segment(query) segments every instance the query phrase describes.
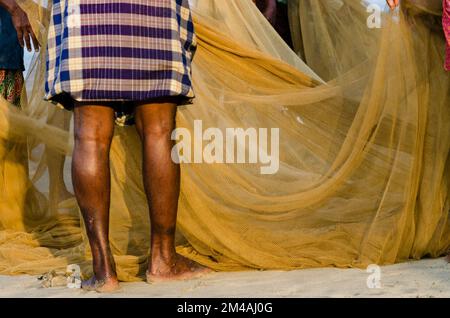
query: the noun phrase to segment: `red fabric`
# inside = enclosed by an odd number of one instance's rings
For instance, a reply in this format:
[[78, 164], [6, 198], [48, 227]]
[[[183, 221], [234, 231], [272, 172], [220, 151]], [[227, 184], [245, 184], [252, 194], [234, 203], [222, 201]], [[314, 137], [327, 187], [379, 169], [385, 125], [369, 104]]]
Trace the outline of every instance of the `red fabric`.
[[447, 45], [446, 46], [446, 52], [445, 69], [450, 72], [450, 0], [443, 0], [443, 24], [446, 40]]

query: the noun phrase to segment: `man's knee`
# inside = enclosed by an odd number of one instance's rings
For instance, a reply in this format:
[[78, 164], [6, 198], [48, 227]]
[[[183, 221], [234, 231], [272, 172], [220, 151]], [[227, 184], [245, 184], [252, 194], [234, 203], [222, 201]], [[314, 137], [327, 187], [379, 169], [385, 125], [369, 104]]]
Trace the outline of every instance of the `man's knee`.
[[79, 147], [91, 147], [97, 150], [97, 151], [102, 150], [107, 150], [111, 142], [112, 136], [112, 132], [106, 131], [102, 128], [93, 126], [95, 127], [91, 127], [79, 128], [75, 130], [74, 135], [75, 145]]
[[172, 132], [176, 128], [175, 117], [173, 114], [166, 113], [162, 114], [159, 114], [155, 116], [148, 116], [144, 118], [138, 128], [140, 131], [141, 136], [145, 139], [150, 138], [154, 139], [157, 138], [166, 138], [171, 136]]

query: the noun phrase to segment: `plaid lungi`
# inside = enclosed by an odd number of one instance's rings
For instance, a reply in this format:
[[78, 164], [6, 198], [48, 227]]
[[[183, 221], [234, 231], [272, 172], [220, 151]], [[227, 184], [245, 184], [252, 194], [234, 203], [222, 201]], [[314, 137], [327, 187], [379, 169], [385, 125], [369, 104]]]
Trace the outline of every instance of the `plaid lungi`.
[[48, 37], [47, 74], [45, 89], [47, 100], [59, 100], [55, 97], [66, 95], [79, 102], [100, 101], [146, 101], [166, 97], [183, 97], [188, 101], [194, 97], [191, 79], [191, 63], [196, 47], [194, 29], [188, 0], [53, 0], [52, 17]]

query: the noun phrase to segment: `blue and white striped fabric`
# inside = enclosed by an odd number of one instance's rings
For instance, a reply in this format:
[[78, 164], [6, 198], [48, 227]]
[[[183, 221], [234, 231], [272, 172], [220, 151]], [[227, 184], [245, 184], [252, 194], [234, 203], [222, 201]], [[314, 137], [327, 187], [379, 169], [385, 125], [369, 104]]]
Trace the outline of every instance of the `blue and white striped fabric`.
[[46, 99], [50, 100], [59, 94], [70, 95], [75, 101], [144, 101], [162, 97], [175, 96], [190, 98], [194, 97], [191, 80], [191, 63], [196, 47], [196, 39], [188, 0], [53, 0], [52, 19], [48, 36], [48, 45], [46, 91]]

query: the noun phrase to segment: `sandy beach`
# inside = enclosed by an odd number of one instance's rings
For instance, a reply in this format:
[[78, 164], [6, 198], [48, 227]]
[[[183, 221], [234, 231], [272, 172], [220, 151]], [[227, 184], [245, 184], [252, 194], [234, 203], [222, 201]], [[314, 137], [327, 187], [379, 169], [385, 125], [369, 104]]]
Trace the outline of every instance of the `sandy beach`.
[[89, 298], [108, 297], [166, 297], [171, 298], [184, 297], [188, 298], [205, 297], [268, 297], [272, 298], [283, 297], [423, 297], [450, 297], [450, 265], [443, 259], [435, 259], [410, 262], [396, 265], [381, 267], [379, 278], [380, 288], [368, 288], [368, 279], [372, 274], [363, 270], [349, 269], [335, 269], [331, 268], [293, 271], [288, 272], [276, 271], [263, 271], [228, 273], [215, 273], [201, 279], [181, 282], [160, 283], [149, 285], [145, 283], [123, 283], [121, 292], [111, 294], [101, 294], [66, 288], [42, 288], [36, 276], [0, 276], [0, 297], [85, 297]]

